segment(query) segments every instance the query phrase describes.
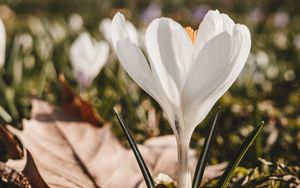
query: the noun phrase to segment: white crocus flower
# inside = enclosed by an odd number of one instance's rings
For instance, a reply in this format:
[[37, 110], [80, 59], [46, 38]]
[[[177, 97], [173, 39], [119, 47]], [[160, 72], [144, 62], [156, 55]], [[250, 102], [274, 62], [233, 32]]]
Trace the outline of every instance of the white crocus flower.
[[[104, 18], [99, 24], [99, 29], [106, 41], [107, 41], [112, 45], [113, 45], [112, 42], [111, 28], [112, 20], [108, 18]], [[139, 43], [139, 36], [137, 30], [133, 24], [130, 21], [126, 20], [125, 22], [125, 26], [128, 33], [129, 38], [136, 44], [138, 45]]]
[[191, 187], [191, 179], [188, 167], [188, 151], [190, 139], [194, 129], [206, 116], [210, 110], [220, 97], [226, 92], [236, 79], [243, 68], [250, 51], [251, 43], [250, 34], [248, 29], [245, 25], [236, 24], [225, 14], [221, 14], [217, 11], [209, 11], [199, 26], [198, 31], [194, 31], [189, 27], [185, 29], [180, 24], [169, 18], [163, 18], [155, 19], [148, 27], [146, 33], [146, 45], [149, 61], [147, 61], [143, 53], [129, 37], [124, 16], [118, 13], [114, 16], [111, 29], [113, 42], [116, 53], [121, 63], [133, 80], [149, 94], [160, 104], [167, 116], [170, 124], [176, 137], [178, 146], [178, 188], [187, 188]]
[[109, 53], [109, 45], [103, 41], [95, 42], [88, 33], [85, 32], [79, 35], [79, 36], [72, 45], [70, 49], [70, 55], [71, 63], [73, 68], [74, 74], [79, 83], [81, 91], [87, 88], [91, 84], [102, 68], [107, 61]]
[[5, 27], [1, 19], [0, 20], [0, 68], [2, 68], [5, 62], [5, 57], [6, 41], [6, 36]]

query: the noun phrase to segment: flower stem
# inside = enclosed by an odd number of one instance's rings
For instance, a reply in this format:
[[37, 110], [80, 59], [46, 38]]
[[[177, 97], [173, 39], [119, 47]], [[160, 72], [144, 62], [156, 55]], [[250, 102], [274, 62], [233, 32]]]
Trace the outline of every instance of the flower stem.
[[177, 188], [191, 188], [191, 175], [189, 169], [188, 160], [188, 156], [189, 144], [187, 143], [182, 143], [181, 140], [177, 140], [178, 159], [178, 175], [177, 184]]

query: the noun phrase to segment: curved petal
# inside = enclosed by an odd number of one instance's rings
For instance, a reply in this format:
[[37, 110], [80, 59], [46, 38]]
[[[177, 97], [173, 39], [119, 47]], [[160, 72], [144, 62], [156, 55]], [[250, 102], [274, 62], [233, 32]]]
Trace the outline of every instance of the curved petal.
[[161, 101], [156, 86], [153, 81], [154, 81], [151, 70], [145, 57], [142, 52], [130, 39], [126, 28], [125, 19], [121, 13], [117, 13], [114, 17], [112, 21], [111, 34], [112, 32], [112, 38], [116, 53], [121, 63], [127, 72], [133, 80], [137, 82], [138, 85], [160, 103]]
[[0, 20], [0, 68], [2, 68], [5, 62], [5, 56], [6, 40], [6, 36], [5, 27], [1, 19]]
[[112, 32], [112, 38], [116, 53], [121, 63], [125, 69], [132, 79], [136, 81], [140, 87], [146, 91], [146, 92], [154, 97], [156, 97], [152, 95], [157, 95], [156, 89], [153, 80], [151, 71], [146, 59], [140, 49], [131, 41], [126, 28], [126, 22], [124, 17], [121, 13], [117, 13], [114, 17], [112, 21], [111, 34]]
[[137, 46], [137, 45], [132, 42], [128, 36], [125, 24], [125, 19], [122, 14], [118, 13], [114, 17], [112, 23], [112, 38], [115, 48], [116, 53], [121, 63], [127, 72], [130, 76], [139, 86], [156, 100], [167, 114], [169, 120], [172, 125], [174, 125], [174, 119], [175, 119], [172, 106], [170, 102], [167, 98], [165, 94], [160, 87], [160, 84], [157, 84], [156, 80], [153, 76], [152, 72], [144, 55], [141, 50]]
[[166, 94], [169, 99], [175, 106], [179, 106], [180, 100], [180, 95], [186, 75], [188, 68], [192, 61], [192, 50], [193, 48], [192, 43], [184, 29], [181, 25], [171, 19], [165, 18], [153, 20], [149, 26], [146, 32], [146, 45], [151, 65], [152, 70], [155, 76], [157, 76]]
[[[78, 69], [80, 69], [86, 67], [86, 64], [89, 63], [89, 60], [92, 60], [93, 55], [94, 51], [93, 43], [91, 38], [89, 34], [85, 32], [83, 33], [81, 33], [78, 37], [73, 43], [70, 49], [71, 63], [72, 61], [73, 68]], [[79, 63], [81, 59], [85, 60], [87, 62], [85, 63]]]
[[72, 65], [74, 71], [82, 71], [83, 69], [87, 69], [89, 62], [89, 61], [93, 60], [91, 58], [93, 55], [94, 50], [93, 47], [91, 39], [88, 33], [83, 33], [79, 35], [79, 36], [73, 43], [70, 49], [70, 57]]
[[109, 54], [109, 48], [107, 43], [103, 42], [96, 43], [91, 37], [88, 33], [84, 32], [84, 33], [80, 34], [78, 38], [75, 40], [70, 49], [70, 57], [75, 77], [79, 82], [81, 88], [85, 88], [89, 86], [97, 75], [103, 66], [106, 62]]
[[233, 20], [227, 15], [225, 14], [221, 14], [223, 22], [223, 30], [226, 31], [231, 35], [233, 34], [233, 32], [235, 24]]
[[74, 74], [77, 80], [80, 80], [80, 76], [81, 77], [79, 72], [80, 72], [82, 65], [83, 67], [85, 63], [85, 59], [82, 56], [80, 52], [81, 52], [80, 48], [81, 46], [81, 42], [80, 38], [77, 38], [73, 43], [70, 49], [70, 57], [72, 68], [74, 72]]
[[[182, 96], [182, 105], [185, 121], [186, 124], [191, 131], [202, 121], [219, 98], [226, 92], [236, 79], [243, 67], [249, 54], [251, 45], [250, 34], [246, 26], [237, 24], [234, 28], [232, 36], [227, 32], [223, 32], [209, 41], [203, 48], [199, 54], [197, 60], [193, 66], [185, 84]], [[218, 51], [218, 55], [214, 54]]]
[[126, 21], [124, 16], [119, 12], [118, 13], [117, 12], [112, 20], [111, 31], [112, 40], [114, 48], [116, 48], [116, 43], [121, 40], [124, 40], [129, 39], [130, 41], [130, 38], [126, 28]]
[[198, 30], [195, 43], [194, 54], [194, 58], [196, 58], [201, 50], [201, 49], [205, 44], [208, 41], [215, 36], [219, 34], [224, 31], [223, 26], [223, 20], [221, 15], [218, 10], [212, 11], [214, 10], [209, 10], [211, 11], [208, 11], [203, 20], [200, 24], [198, 28]]
[[203, 20], [199, 26], [196, 38], [195, 46], [193, 56], [194, 60], [198, 57], [199, 53], [201, 50], [209, 40], [221, 33], [225, 31], [227, 31], [231, 36], [233, 31], [234, 25], [235, 25], [233, 21], [228, 15], [224, 14], [220, 14], [218, 10], [213, 11], [211, 9], [205, 16]]
[[94, 47], [94, 60], [92, 64], [89, 68], [91, 72], [90, 71], [90, 76], [92, 80], [98, 75], [100, 71], [107, 61], [109, 56], [109, 47], [108, 43], [104, 42], [105, 41], [101, 41], [97, 43], [96, 43]]
[[[112, 20], [108, 18], [104, 18], [99, 24], [99, 29], [103, 36], [104, 36], [105, 40], [112, 44], [112, 39], [111, 28]], [[138, 37], [138, 33], [135, 27], [131, 22], [126, 20], [125, 23], [126, 30], [128, 33], [129, 38], [136, 44], [138, 45], [139, 43]]]
[[133, 43], [136, 43], [134, 44], [139, 45], [139, 39], [137, 30], [133, 24], [129, 21], [126, 20], [126, 27], [129, 37]]
[[112, 44], [111, 33], [111, 21], [112, 23], [111, 19], [107, 18], [104, 18], [99, 24], [99, 29], [103, 36], [105, 40]]

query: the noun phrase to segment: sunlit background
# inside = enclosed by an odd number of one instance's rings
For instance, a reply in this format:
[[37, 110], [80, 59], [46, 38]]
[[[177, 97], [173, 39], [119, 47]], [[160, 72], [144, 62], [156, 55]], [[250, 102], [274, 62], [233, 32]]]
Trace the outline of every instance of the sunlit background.
[[[67, 80], [77, 94], [94, 105], [101, 116], [108, 121], [116, 122], [112, 109], [116, 105], [121, 106], [123, 114], [137, 140], [141, 142], [150, 137], [172, 133], [170, 127], [159, 105], [137, 86], [130, 78], [119, 64], [113, 51], [110, 49], [110, 58], [93, 83], [86, 91], [80, 92], [78, 84], [73, 74], [69, 55], [70, 47], [75, 38], [83, 31], [89, 32], [96, 40], [105, 39], [104, 35], [101, 31], [99, 24], [105, 17], [112, 18], [117, 11], [121, 11], [135, 26], [140, 34], [139, 43], [143, 45], [143, 34], [148, 25], [153, 19], [163, 16], [170, 17], [182, 24], [196, 29], [208, 10], [215, 9], [227, 14], [237, 22], [247, 25], [251, 32], [252, 44], [251, 53], [241, 75], [227, 93], [220, 99], [204, 122], [199, 125], [193, 135], [191, 147], [200, 151], [207, 128], [219, 106], [221, 114], [217, 129], [217, 133], [210, 159], [211, 164], [219, 163], [228, 160], [250, 131], [263, 120], [265, 125], [261, 134], [242, 162], [242, 166], [247, 167], [240, 173], [246, 173], [252, 168], [262, 165], [258, 157], [274, 162], [279, 162], [288, 165], [300, 165], [300, 29], [300, 1], [294, 0], [257, 0], [253, 1], [231, 0], [206, 0], [202, 1], [192, 0], [163, 0], [145, 1], [133, 0], [129, 1], [81, 0], [0, 0], [0, 16], [4, 23], [7, 36], [5, 65], [0, 71], [0, 119], [3, 124], [9, 123], [21, 129], [22, 118], [30, 118], [31, 98], [40, 98], [58, 106], [61, 102], [61, 90], [57, 75], [64, 74]], [[117, 136], [124, 141], [122, 133], [116, 123], [113, 127]]]

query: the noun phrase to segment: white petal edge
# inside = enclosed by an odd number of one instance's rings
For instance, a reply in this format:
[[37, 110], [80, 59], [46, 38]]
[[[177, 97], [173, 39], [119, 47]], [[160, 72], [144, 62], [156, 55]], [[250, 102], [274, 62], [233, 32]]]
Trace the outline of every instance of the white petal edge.
[[131, 41], [128, 35], [125, 24], [125, 18], [121, 13], [117, 13], [114, 17], [112, 21], [112, 38], [115, 48], [116, 53], [122, 65], [131, 78], [145, 91], [157, 101], [166, 113], [169, 121], [174, 130], [174, 119], [175, 119], [173, 111], [173, 107], [160, 86], [160, 84], [156, 82], [156, 80], [153, 76], [153, 74], [145, 57], [141, 50]]
[[99, 24], [99, 29], [103, 36], [105, 40], [109, 42], [112, 46], [111, 27], [111, 21], [112, 23], [111, 19], [107, 18], [104, 18]]
[[109, 53], [109, 47], [107, 43], [103, 41], [97, 43], [97, 42], [93, 41], [92, 37], [86, 32], [82, 32], [73, 43], [70, 49], [70, 57], [73, 70], [75, 76], [79, 83], [81, 88], [85, 88], [91, 85], [91, 84], [94, 79], [98, 74], [103, 66], [107, 61]]
[[3, 22], [0, 18], [0, 69], [2, 68], [5, 62], [5, 57], [6, 41], [6, 36], [5, 27]]
[[121, 40], [123, 40], [130, 39], [126, 26], [126, 21], [124, 15], [119, 12], [117, 13], [116, 13], [112, 20], [111, 31], [112, 40], [114, 48], [116, 48], [116, 43]]
[[219, 34], [224, 31], [223, 26], [223, 20], [221, 15], [218, 10], [211, 10], [207, 12], [207, 13], [200, 24], [198, 28], [198, 30], [195, 42], [194, 55], [193, 57], [196, 58], [201, 50], [201, 49], [206, 43], [208, 41], [215, 36]]
[[100, 41], [96, 43], [94, 47], [95, 48], [94, 61], [89, 68], [91, 72], [90, 71], [90, 76], [92, 80], [97, 76], [107, 61], [109, 56], [109, 45], [107, 42], [103, 41]]
[[94, 49], [90, 35], [88, 33], [84, 32], [85, 33], [81, 33], [75, 40], [71, 46], [70, 51], [70, 57], [72, 66], [75, 71], [82, 71], [82, 69], [89, 69], [89, 64], [91, 64], [93, 53], [94, 55]]
[[217, 10], [210, 10], [205, 16], [202, 22], [200, 23], [197, 34], [195, 44], [193, 56], [194, 60], [198, 55], [201, 50], [202, 47], [211, 39], [217, 35], [225, 31], [227, 31], [231, 36], [235, 25], [234, 21], [227, 15], [222, 13], [222, 14]]
[[126, 20], [126, 23], [125, 23], [128, 34], [132, 42], [139, 46], [139, 38], [137, 30], [135, 27], [130, 21]]
[[146, 32], [146, 44], [147, 50], [151, 65], [151, 68], [156, 78], [156, 80], [160, 82], [162, 87], [169, 99], [174, 105], [178, 107], [180, 102], [180, 95], [186, 75], [188, 67], [192, 61], [192, 50], [193, 48], [192, 43], [184, 29], [181, 25], [171, 19], [167, 18], [154, 19], [151, 23]]
[[223, 22], [223, 30], [226, 31], [231, 35], [233, 34], [233, 32], [235, 24], [233, 20], [226, 14], [221, 14]]
[[[230, 42], [230, 51], [227, 57], [222, 60], [227, 61], [225, 69], [221, 68], [215, 76], [218, 76], [219, 82], [215, 84], [215, 80], [213, 80], [210, 85], [206, 86], [203, 91], [200, 85], [198, 80], [197, 82], [197, 75], [201, 74], [197, 70], [203, 68], [197, 64], [193, 67], [184, 89], [183, 98], [183, 105], [185, 122], [188, 127], [188, 132], [193, 132], [194, 128], [206, 117], [210, 110], [220, 97], [226, 92], [236, 79], [244, 66], [250, 51], [251, 45], [250, 32], [246, 26], [237, 24], [234, 28], [232, 36]], [[218, 54], [219, 57], [221, 50], [226, 50], [226, 48], [221, 48], [222, 44], [219, 43], [220, 49], [214, 49]], [[214, 73], [209, 70], [205, 70], [211, 74]], [[198, 86], [195, 89], [195, 82]], [[201, 51], [205, 51], [205, 46]], [[231, 68], [226, 67], [231, 65]], [[201, 76], [199, 80], [203, 77]], [[215, 77], [211, 77], [214, 79]], [[205, 91], [206, 93], [202, 92]]]

